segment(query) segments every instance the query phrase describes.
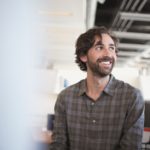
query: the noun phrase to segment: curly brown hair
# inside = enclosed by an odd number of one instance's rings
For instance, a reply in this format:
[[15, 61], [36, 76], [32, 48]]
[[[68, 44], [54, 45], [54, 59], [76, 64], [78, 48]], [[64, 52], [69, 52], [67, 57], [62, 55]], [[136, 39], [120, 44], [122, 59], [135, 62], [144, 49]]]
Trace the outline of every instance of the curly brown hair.
[[82, 56], [86, 55], [91, 47], [94, 45], [95, 40], [95, 36], [99, 36], [101, 39], [103, 33], [104, 34], [108, 34], [113, 40], [115, 44], [116, 48], [116, 54], [118, 51], [117, 47], [118, 43], [118, 39], [112, 34], [112, 32], [103, 26], [99, 27], [95, 27], [88, 30], [84, 33], [79, 36], [76, 42], [76, 52], [75, 50], [76, 59], [75, 61], [78, 65], [82, 71], [87, 71], [87, 68], [86, 63], [82, 62], [80, 58]]

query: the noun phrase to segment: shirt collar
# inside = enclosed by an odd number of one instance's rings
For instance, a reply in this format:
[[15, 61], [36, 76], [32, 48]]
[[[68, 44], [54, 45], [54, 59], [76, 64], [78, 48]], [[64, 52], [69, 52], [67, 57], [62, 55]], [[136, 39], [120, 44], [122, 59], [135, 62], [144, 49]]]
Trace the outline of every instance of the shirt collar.
[[104, 90], [104, 92], [111, 96], [113, 96], [113, 95], [115, 91], [116, 82], [114, 81], [116, 80], [114, 76], [111, 74], [110, 77], [110, 79]]
[[[111, 74], [110, 77], [110, 79], [104, 90], [105, 93], [111, 96], [113, 96], [113, 95], [115, 91], [115, 87], [116, 83], [115, 80], [116, 80], [114, 76]], [[79, 96], [84, 95], [82, 94], [86, 93], [87, 86], [86, 83], [86, 79], [80, 81]]]
[[85, 93], [86, 93], [87, 86], [86, 83], [86, 79], [80, 81], [79, 96], [80, 96], [84, 94]]

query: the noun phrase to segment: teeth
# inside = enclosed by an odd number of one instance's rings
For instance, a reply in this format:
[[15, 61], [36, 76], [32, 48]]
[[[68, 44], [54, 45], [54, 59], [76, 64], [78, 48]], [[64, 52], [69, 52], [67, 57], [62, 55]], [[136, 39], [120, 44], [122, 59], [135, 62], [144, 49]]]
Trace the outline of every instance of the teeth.
[[111, 63], [108, 61], [103, 61], [102, 63], [106, 65], [109, 65]]

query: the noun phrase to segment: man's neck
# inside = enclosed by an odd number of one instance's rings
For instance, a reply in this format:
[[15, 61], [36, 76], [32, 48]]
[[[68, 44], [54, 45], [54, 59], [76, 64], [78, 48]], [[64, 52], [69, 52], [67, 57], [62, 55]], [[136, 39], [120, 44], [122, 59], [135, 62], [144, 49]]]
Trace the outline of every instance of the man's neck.
[[107, 77], [102, 77], [94, 76], [90, 74], [88, 74], [87, 77], [87, 92], [86, 90], [87, 95], [93, 99], [93, 100], [97, 100], [97, 99], [100, 95], [100, 94], [104, 89], [108, 83], [109, 81], [110, 75], [106, 76]]

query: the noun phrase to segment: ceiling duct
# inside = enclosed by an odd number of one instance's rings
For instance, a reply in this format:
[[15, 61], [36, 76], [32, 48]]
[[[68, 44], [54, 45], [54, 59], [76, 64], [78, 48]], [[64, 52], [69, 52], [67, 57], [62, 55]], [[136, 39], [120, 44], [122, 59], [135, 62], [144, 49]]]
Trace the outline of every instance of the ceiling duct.
[[95, 26], [100, 26], [102, 25], [113, 31], [115, 35], [119, 38], [119, 50], [120, 56], [119, 54], [118, 59], [121, 64], [126, 63], [127, 65], [128, 60], [132, 61], [133, 63], [137, 63], [135, 60], [138, 56], [138, 63], [145, 61], [144, 62], [149, 64], [149, 55], [146, 55], [146, 59], [144, 56], [143, 58], [143, 53], [145, 53], [150, 46], [150, 0], [121, 0], [123, 1], [117, 0], [105, 0], [105, 3], [101, 4], [102, 3], [97, 3], [97, 7], [95, 19]]
[[121, 12], [120, 15], [121, 19], [127, 20], [131, 20], [135, 21], [135, 20], [139, 21], [143, 21], [150, 22], [150, 14], [143, 14], [139, 13], [125, 12]]

